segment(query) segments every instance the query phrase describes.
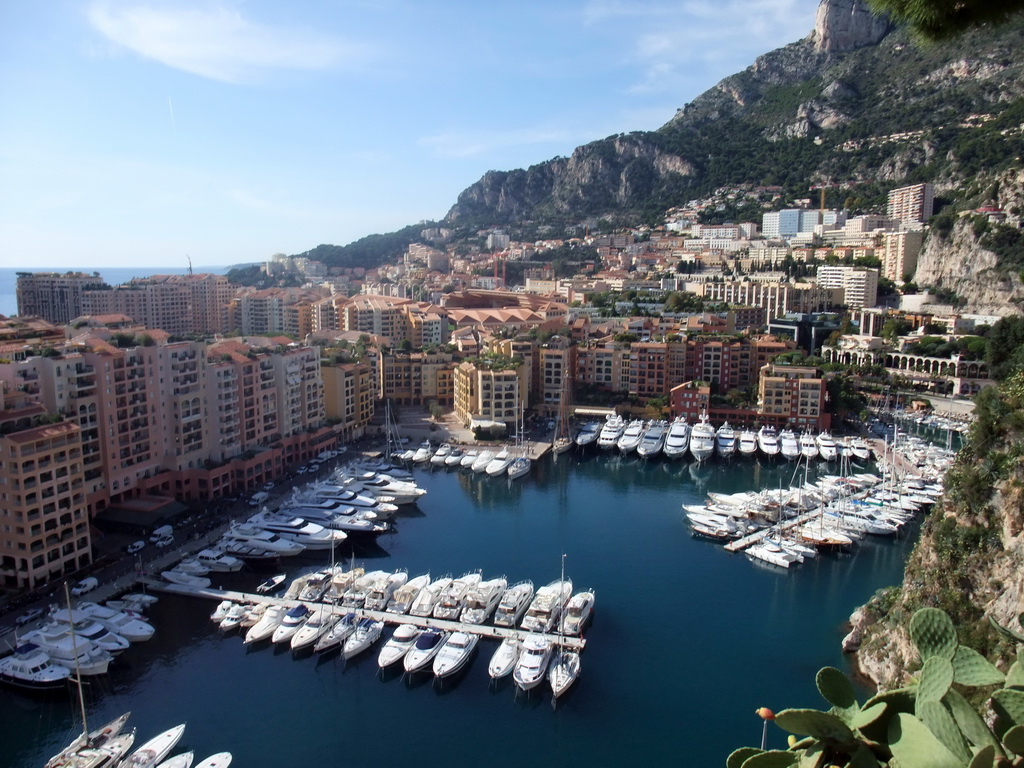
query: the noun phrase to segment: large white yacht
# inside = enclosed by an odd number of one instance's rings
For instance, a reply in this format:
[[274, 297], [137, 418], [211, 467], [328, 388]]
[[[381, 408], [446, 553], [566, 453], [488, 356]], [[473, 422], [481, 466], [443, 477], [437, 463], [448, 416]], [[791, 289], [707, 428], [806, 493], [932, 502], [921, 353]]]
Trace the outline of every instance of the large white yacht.
[[532, 581], [525, 580], [517, 583], [505, 590], [495, 612], [494, 625], [504, 627], [512, 627], [516, 626], [526, 611], [534, 596], [534, 586]]
[[471, 471], [478, 473], [485, 472], [487, 468], [496, 455], [496, 452], [485, 449], [480, 452], [470, 467]]
[[672, 459], [682, 458], [688, 450], [690, 437], [690, 426], [687, 422], [685, 417], [681, 416], [675, 419], [669, 426], [663, 451], [666, 457]]
[[425, 440], [420, 445], [413, 455], [412, 460], [415, 463], [420, 463], [427, 462], [431, 457], [433, 453], [433, 447], [429, 440]]
[[461, 612], [469, 593], [480, 585], [482, 578], [480, 573], [466, 573], [461, 577], [452, 581], [441, 594], [432, 612], [433, 618], [452, 620], [456, 620]]
[[801, 453], [800, 444], [796, 435], [791, 429], [784, 429], [779, 434], [780, 449], [782, 456], [788, 460], [794, 460], [800, 457]]
[[743, 430], [740, 434], [738, 449], [741, 456], [747, 457], [751, 457], [755, 455], [758, 449], [757, 440], [757, 435], [753, 431], [747, 430]]
[[14, 653], [0, 660], [0, 680], [14, 686], [35, 690], [43, 690], [64, 687], [69, 679], [72, 671], [66, 667], [52, 663], [48, 655], [37, 646], [30, 644], [16, 648]]
[[818, 457], [819, 453], [816, 440], [814, 436], [808, 432], [804, 432], [799, 439], [801, 455], [804, 459], [812, 460]]
[[273, 556], [292, 556], [297, 555], [305, 549], [304, 545], [297, 542], [284, 539], [276, 534], [250, 524], [233, 524], [223, 538], [226, 551], [232, 551], [231, 545], [236, 542], [257, 550], [269, 553]]
[[437, 629], [428, 629], [420, 634], [413, 646], [404, 656], [403, 665], [406, 672], [412, 673], [426, 668], [432, 661], [440, 649], [447, 637], [448, 633]]
[[508, 469], [515, 458], [507, 446], [500, 450], [488, 464], [485, 469], [488, 475], [493, 477], [507, 474]]
[[597, 441], [602, 428], [600, 422], [596, 421], [591, 421], [584, 424], [580, 429], [576, 435], [575, 440], [576, 445], [580, 447], [585, 447], [592, 444]]
[[619, 439], [622, 435], [625, 429], [625, 423], [621, 416], [617, 414], [613, 414], [607, 417], [598, 437], [597, 442], [599, 448], [608, 449], [615, 447]]
[[554, 581], [538, 590], [521, 623], [522, 629], [532, 632], [548, 633], [553, 630], [561, 617], [564, 606], [572, 594], [572, 581], [568, 579]]
[[274, 630], [271, 636], [271, 641], [275, 644], [286, 643], [290, 643], [292, 637], [310, 617], [312, 612], [310, 608], [304, 604], [301, 603], [287, 611], [281, 622]]
[[773, 457], [779, 454], [779, 443], [777, 434], [775, 428], [769, 425], [765, 425], [759, 429], [757, 436], [758, 447], [763, 454], [769, 457]]
[[30, 643], [37, 646], [46, 653], [55, 664], [69, 668], [84, 676], [102, 675], [106, 673], [112, 660], [112, 654], [81, 638], [73, 637], [66, 626], [62, 628], [50, 625], [24, 634], [20, 639], [22, 643]]
[[823, 431], [817, 437], [816, 442], [821, 460], [832, 461], [836, 459], [838, 454], [834, 438], [827, 431]]
[[628, 454], [636, 450], [642, 438], [645, 426], [644, 420], [631, 420], [616, 443], [619, 450], [624, 454]]
[[735, 431], [727, 421], [716, 431], [716, 451], [718, 455], [724, 458], [730, 458], [735, 454], [737, 447], [737, 439]]
[[716, 432], [708, 420], [707, 413], [702, 413], [700, 420], [691, 431], [689, 448], [692, 456], [699, 464], [710, 458], [714, 450]]
[[513, 676], [516, 685], [523, 690], [530, 690], [543, 681], [553, 653], [553, 646], [551, 642], [541, 636], [531, 635], [524, 640], [519, 658], [514, 669]]
[[276, 534], [283, 539], [295, 542], [310, 550], [327, 550], [341, 544], [348, 538], [344, 531], [327, 528], [321, 525], [287, 513], [262, 512], [248, 519], [249, 523], [265, 531]]
[[408, 581], [396, 590], [386, 605], [386, 610], [391, 613], [402, 614], [408, 613], [413, 604], [423, 589], [427, 588], [430, 583], [430, 574], [423, 574]]
[[332, 485], [319, 485], [300, 495], [293, 495], [292, 504], [301, 504], [311, 501], [327, 500], [341, 503], [359, 510], [366, 510], [374, 512], [381, 519], [392, 516], [397, 510], [394, 497], [383, 495], [378, 496], [359, 494], [354, 490], [331, 484]]
[[64, 608], [51, 611], [52, 627], [57, 631], [66, 630], [70, 626], [73, 630], [75, 638], [88, 641], [113, 655], [117, 655], [127, 649], [130, 644], [128, 640], [120, 635], [111, 631], [81, 610]]
[[271, 605], [266, 608], [262, 617], [259, 621], [247, 630], [244, 640], [245, 645], [252, 644], [270, 638], [283, 620], [288, 609], [283, 605]]
[[483, 624], [496, 608], [507, 587], [507, 578], [501, 577], [481, 582], [467, 594], [460, 618], [462, 622], [470, 624]]
[[389, 530], [390, 526], [387, 521], [379, 519], [375, 512], [365, 509], [357, 509], [336, 500], [325, 500], [318, 503], [306, 502], [299, 506], [293, 506], [285, 511], [309, 522], [313, 522], [330, 529], [343, 531], [349, 534], [356, 533], [378, 534]]
[[408, 582], [408, 573], [404, 571], [396, 571], [385, 579], [377, 581], [366, 597], [364, 606], [368, 610], [376, 610], [381, 611], [385, 610], [396, 591]]
[[392, 635], [383, 645], [378, 656], [378, 666], [383, 669], [402, 660], [407, 653], [414, 647], [416, 641], [422, 632], [420, 628], [410, 624], [399, 624]]
[[235, 572], [241, 569], [244, 563], [240, 558], [233, 557], [218, 549], [203, 549], [194, 556], [195, 560], [212, 572]]
[[104, 627], [131, 642], [143, 642], [152, 638], [155, 631], [152, 625], [138, 617], [91, 602], [81, 602], [76, 606], [76, 611], [90, 618]]
[[433, 671], [436, 677], [441, 678], [453, 675], [465, 666], [469, 659], [479, 640], [479, 635], [458, 631], [452, 633], [445, 641], [433, 659]]
[[651, 458], [656, 456], [661, 453], [665, 445], [668, 425], [665, 421], [659, 420], [650, 422], [641, 439], [637, 447], [637, 454], [643, 458]]
[[580, 635], [591, 617], [595, 603], [595, 592], [591, 589], [573, 595], [567, 603], [564, 615], [559, 628], [563, 634]]
[[427, 586], [422, 589], [414, 600], [408, 611], [410, 615], [424, 617], [430, 617], [442, 593], [454, 581], [450, 575], [439, 578], [432, 582]]

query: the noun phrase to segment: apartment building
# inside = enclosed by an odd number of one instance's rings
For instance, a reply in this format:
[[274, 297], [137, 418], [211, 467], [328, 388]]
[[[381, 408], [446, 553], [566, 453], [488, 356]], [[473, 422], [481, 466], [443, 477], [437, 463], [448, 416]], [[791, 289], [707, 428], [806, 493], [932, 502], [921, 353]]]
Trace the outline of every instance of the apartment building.
[[924, 235], [923, 231], [899, 231], [883, 233], [883, 248], [880, 255], [882, 263], [882, 273], [884, 277], [898, 284], [913, 278], [917, 268], [918, 259], [923, 245]]
[[0, 580], [5, 588], [31, 589], [71, 574], [91, 563], [91, 546], [79, 427], [70, 420], [55, 417], [24, 393], [8, 392], [0, 403]]
[[833, 289], [839, 289], [843, 291], [843, 302], [849, 309], [861, 309], [873, 307], [877, 304], [878, 283], [879, 275], [878, 270], [863, 267], [821, 265], [817, 268], [816, 277], [818, 285], [822, 288]]
[[687, 283], [687, 289], [708, 300], [732, 305], [755, 306], [763, 309], [768, 319], [785, 315], [791, 312], [815, 312], [828, 311], [842, 303], [843, 295], [840, 289], [826, 288], [810, 283], [761, 282], [750, 280], [696, 283]]
[[38, 316], [52, 323], [65, 325], [83, 314], [83, 294], [90, 289], [105, 289], [109, 287], [98, 274], [89, 275], [81, 272], [53, 273], [26, 273], [18, 273], [16, 285], [18, 316]]
[[370, 295], [358, 295], [337, 306], [339, 329], [385, 336], [394, 345], [408, 339], [415, 347], [447, 343], [450, 337], [448, 330], [448, 313], [441, 308], [430, 304], [386, 296]]
[[314, 330], [314, 306], [324, 299], [324, 291], [315, 289], [273, 288], [261, 290], [245, 289], [232, 299], [228, 308], [229, 326], [245, 335], [270, 335], [283, 334], [296, 339], [303, 339]]
[[381, 350], [378, 355], [378, 373], [379, 379], [378, 396], [399, 405], [429, 405], [432, 401], [440, 405], [454, 405], [454, 365], [452, 353], [432, 352], [406, 352]]
[[563, 389], [567, 389], [571, 393], [572, 381], [575, 377], [576, 365], [576, 347], [568, 338], [561, 336], [554, 336], [538, 348], [538, 360], [539, 388], [537, 391], [539, 396], [540, 412], [546, 415], [557, 415], [562, 396]]
[[891, 190], [888, 194], [887, 207], [887, 214], [890, 219], [906, 223], [925, 223], [934, 213], [934, 185], [930, 183], [912, 185]]
[[455, 388], [454, 409], [458, 418], [467, 425], [474, 421], [495, 422], [515, 425], [527, 396], [522, 366], [506, 367], [483, 360], [473, 362], [467, 361], [457, 366], [454, 371], [454, 384]]
[[346, 441], [362, 437], [374, 416], [377, 387], [373, 372], [367, 364], [360, 362], [321, 366], [321, 370], [324, 386], [324, 398], [325, 412], [327, 419], [338, 423], [340, 427], [340, 438]]
[[759, 410], [769, 423], [784, 425], [799, 431], [810, 430], [816, 433], [829, 427], [829, 414], [825, 411], [826, 393], [826, 384], [819, 369], [811, 367], [768, 364], [761, 371], [758, 393]]
[[80, 315], [104, 315], [119, 314], [126, 315], [150, 329], [160, 329], [172, 334], [209, 333], [225, 333], [231, 330], [228, 317], [228, 306], [235, 294], [236, 286], [230, 283], [226, 276], [210, 274], [160, 275], [136, 279], [108, 290], [88, 290], [83, 292]]

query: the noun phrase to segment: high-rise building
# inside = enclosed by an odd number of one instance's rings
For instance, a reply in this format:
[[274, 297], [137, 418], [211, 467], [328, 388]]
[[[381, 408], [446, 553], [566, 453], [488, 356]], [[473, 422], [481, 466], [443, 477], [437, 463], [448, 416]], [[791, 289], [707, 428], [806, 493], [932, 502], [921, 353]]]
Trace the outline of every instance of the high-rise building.
[[455, 388], [454, 409], [459, 419], [467, 425], [474, 420], [500, 422], [508, 425], [516, 423], [527, 394], [521, 365], [508, 367], [498, 364], [464, 362], [455, 368], [454, 384]]
[[90, 275], [78, 272], [56, 273], [26, 273], [18, 273], [16, 288], [17, 303], [19, 316], [39, 316], [50, 322], [65, 325], [83, 314], [83, 292], [92, 289], [104, 289], [108, 287], [101, 277], [97, 274]]
[[121, 314], [126, 315], [148, 328], [164, 330], [172, 334], [207, 333], [225, 333], [231, 330], [228, 323], [228, 306], [237, 289], [224, 275], [204, 274], [188, 275], [159, 275], [136, 279], [108, 290], [89, 290], [83, 293], [81, 315], [98, 315]]
[[892, 189], [888, 194], [887, 211], [888, 218], [907, 223], [924, 223], [932, 216], [934, 205], [934, 187], [930, 182]]
[[883, 276], [898, 284], [902, 284], [905, 280], [912, 279], [917, 267], [918, 258], [922, 248], [924, 236], [923, 231], [899, 231], [884, 233], [884, 250], [882, 254], [882, 262]]
[[877, 302], [878, 279], [879, 275], [878, 270], [870, 268], [861, 267], [822, 265], [817, 268], [817, 282], [822, 288], [841, 289], [845, 292], [843, 301], [846, 306], [852, 309], [861, 309], [874, 306]]
[[760, 412], [776, 423], [783, 423], [799, 431], [810, 429], [816, 431], [827, 426], [825, 407], [826, 385], [818, 369], [810, 367], [768, 364], [762, 369], [759, 382], [758, 395]]

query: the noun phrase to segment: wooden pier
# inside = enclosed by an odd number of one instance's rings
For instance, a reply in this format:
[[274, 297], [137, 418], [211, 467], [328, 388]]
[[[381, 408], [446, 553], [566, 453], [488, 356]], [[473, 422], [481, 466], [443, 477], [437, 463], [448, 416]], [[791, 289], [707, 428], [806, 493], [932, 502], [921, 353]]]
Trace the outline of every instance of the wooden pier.
[[325, 603], [227, 590], [193, 587], [148, 578], [143, 582], [152, 590], [219, 601], [226, 600], [242, 603], [258, 603], [284, 605], [290, 608], [304, 603], [311, 608], [328, 607], [334, 615], [342, 616], [350, 613], [391, 624], [408, 624], [451, 631], [460, 631], [498, 640], [511, 636], [538, 635], [572, 650], [582, 651], [586, 644], [585, 639], [577, 636], [532, 632], [521, 629], [472, 624], [456, 621], [363, 609]]
[[774, 533], [782, 533], [816, 519], [820, 514], [820, 510], [812, 510], [801, 514], [796, 517], [785, 520], [726, 544], [724, 548], [730, 552], [737, 552], [742, 551]]

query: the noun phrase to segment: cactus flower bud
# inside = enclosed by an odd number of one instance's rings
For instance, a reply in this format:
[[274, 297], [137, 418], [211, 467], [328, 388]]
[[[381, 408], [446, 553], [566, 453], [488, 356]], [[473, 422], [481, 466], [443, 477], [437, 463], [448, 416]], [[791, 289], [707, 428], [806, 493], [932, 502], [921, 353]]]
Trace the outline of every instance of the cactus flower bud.
[[797, 744], [798, 740], [794, 734], [790, 734], [787, 740], [788, 746], [792, 748]]
[[762, 707], [756, 710], [756, 714], [760, 717], [765, 720], [774, 720], [775, 716], [772, 710], [766, 707]]

